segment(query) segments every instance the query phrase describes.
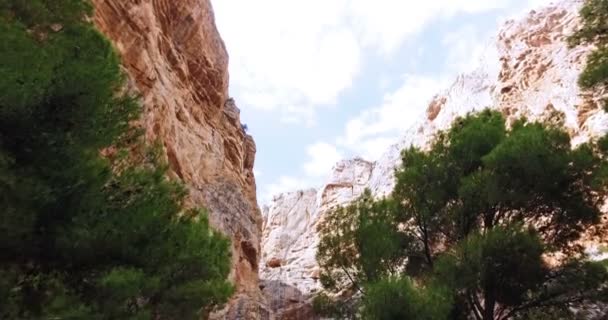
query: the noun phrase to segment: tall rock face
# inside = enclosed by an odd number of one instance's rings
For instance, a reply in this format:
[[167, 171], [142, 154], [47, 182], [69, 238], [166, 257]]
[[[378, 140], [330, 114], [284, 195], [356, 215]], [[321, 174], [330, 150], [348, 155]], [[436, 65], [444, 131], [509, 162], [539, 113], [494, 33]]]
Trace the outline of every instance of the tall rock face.
[[263, 319], [269, 317], [258, 285], [258, 271], [262, 221], [256, 198], [256, 190], [253, 168], [256, 149], [254, 141], [241, 127], [239, 110], [228, 95], [228, 55], [216, 27], [210, 0], [93, 0], [96, 9], [94, 19], [99, 29], [111, 39], [121, 56], [123, 65], [129, 77], [129, 83], [141, 96], [144, 109], [141, 125], [145, 129], [147, 141], [161, 143], [170, 167], [170, 176], [184, 182], [189, 192], [189, 204], [208, 208], [211, 224], [231, 237], [233, 256], [233, 270], [231, 276], [239, 291], [228, 308], [216, 316], [223, 319]]
[[318, 279], [320, 274], [315, 257], [319, 238], [316, 231], [319, 222], [329, 209], [349, 203], [363, 193], [374, 169], [373, 163], [358, 158], [339, 162], [334, 168], [333, 173], [326, 185], [318, 192], [313, 189], [275, 196], [270, 206], [263, 207], [264, 224], [262, 246], [262, 259], [261, 274], [263, 291], [269, 302], [271, 309], [278, 319], [313, 319], [309, 301], [310, 295], [320, 290]]
[[576, 82], [590, 51], [589, 47], [569, 48], [565, 40], [577, 26], [580, 1], [568, 0], [529, 13], [523, 19], [507, 21], [497, 35], [493, 44], [487, 47], [479, 68], [470, 73], [459, 76], [448, 89], [431, 98], [427, 112], [377, 161], [372, 163], [359, 159], [337, 163], [328, 182], [319, 190], [309, 190], [275, 196], [271, 203], [264, 209], [264, 220], [261, 267], [260, 273], [263, 283], [273, 283], [270, 289], [263, 290], [271, 299], [271, 305], [281, 319], [299, 319], [295, 314], [307, 315], [306, 300], [321, 288], [318, 278], [318, 266], [314, 258], [319, 238], [316, 227], [329, 209], [337, 205], [349, 203], [358, 197], [366, 187], [376, 196], [388, 195], [394, 187], [393, 169], [400, 164], [400, 150], [412, 145], [424, 148], [438, 131], [448, 129], [455, 118], [489, 107], [500, 111], [511, 121], [525, 116], [529, 119], [551, 121], [559, 112], [567, 131], [573, 136], [573, 143], [578, 144], [608, 132], [608, 114], [602, 111], [598, 102], [605, 94], [601, 92], [581, 92]]

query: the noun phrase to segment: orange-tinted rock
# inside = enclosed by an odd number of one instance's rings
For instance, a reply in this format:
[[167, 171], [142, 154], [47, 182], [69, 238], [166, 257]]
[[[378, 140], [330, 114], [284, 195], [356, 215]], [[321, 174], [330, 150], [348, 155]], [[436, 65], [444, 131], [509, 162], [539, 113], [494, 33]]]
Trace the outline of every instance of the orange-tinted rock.
[[437, 118], [442, 109], [443, 105], [447, 102], [447, 98], [445, 97], [435, 96], [429, 105], [427, 109], [427, 118], [430, 122]]
[[271, 258], [271, 259], [267, 261], [266, 266], [269, 268], [276, 268], [281, 267], [281, 266], [283, 263], [280, 259], [276, 258]]
[[279, 281], [262, 280], [264, 294], [268, 300], [269, 306], [277, 320], [311, 320], [320, 319], [320, 317], [315, 315], [311, 302], [311, 297], [303, 294], [298, 288]]
[[230, 277], [236, 284], [238, 291], [229, 308], [221, 317], [251, 319], [268, 317], [258, 285], [258, 266], [260, 248], [261, 216], [257, 203], [253, 168], [256, 148], [253, 140], [241, 127], [239, 110], [228, 95], [228, 55], [215, 25], [213, 11], [209, 0], [93, 0], [96, 9], [94, 19], [99, 29], [111, 39], [122, 59], [122, 63], [129, 77], [129, 85], [141, 95], [143, 110], [141, 122], [146, 132], [146, 139], [150, 142], [158, 141], [163, 147], [170, 169], [170, 177], [183, 180], [189, 191], [189, 205], [208, 208], [212, 225], [232, 237], [233, 269]]

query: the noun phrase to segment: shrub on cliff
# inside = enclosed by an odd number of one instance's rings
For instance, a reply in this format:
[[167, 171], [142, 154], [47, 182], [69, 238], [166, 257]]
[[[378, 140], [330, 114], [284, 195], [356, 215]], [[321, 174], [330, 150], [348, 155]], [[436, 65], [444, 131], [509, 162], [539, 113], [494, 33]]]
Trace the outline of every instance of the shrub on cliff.
[[[466, 319], [471, 317], [481, 320], [508, 319], [551, 314], [568, 314], [608, 300], [608, 271], [604, 265], [588, 262], [582, 248], [577, 242], [582, 236], [600, 225], [600, 207], [608, 194], [608, 155], [605, 138], [572, 148], [569, 135], [560, 127], [523, 120], [517, 121], [507, 128], [503, 116], [497, 112], [487, 110], [455, 120], [451, 129], [438, 134], [428, 151], [411, 147], [402, 152], [403, 165], [396, 171], [396, 186], [390, 199], [372, 202], [369, 195], [349, 206], [331, 211], [322, 228], [318, 256], [324, 287], [339, 293], [359, 291], [362, 298], [362, 314], [370, 319]], [[437, 313], [446, 305], [439, 302], [453, 303], [447, 312]], [[430, 301], [438, 303], [434, 308], [425, 307]], [[548, 262], [548, 257], [555, 257], [553, 265]], [[416, 306], [411, 305], [411, 301], [422, 301]]]
[[[597, 46], [588, 58], [586, 66], [580, 77], [579, 82], [580, 86], [586, 89], [592, 88], [598, 86], [605, 88], [608, 84], [608, 0], [586, 0], [580, 12], [581, 24], [580, 28], [569, 38], [570, 44], [572, 46], [584, 44]], [[605, 109], [608, 113], [608, 104], [604, 104]]]
[[92, 6], [85, 0], [0, 0], [0, 156], [0, 319], [142, 319], [191, 318], [225, 302], [233, 289], [226, 280], [230, 267], [230, 253], [228, 239], [210, 229], [207, 218], [200, 209], [181, 213], [185, 193], [183, 187], [165, 178], [165, 169], [154, 149], [141, 145], [137, 149], [138, 133], [129, 123], [139, 116], [139, 108], [132, 97], [120, 93], [123, 83], [118, 58], [111, 45], [88, 21]]

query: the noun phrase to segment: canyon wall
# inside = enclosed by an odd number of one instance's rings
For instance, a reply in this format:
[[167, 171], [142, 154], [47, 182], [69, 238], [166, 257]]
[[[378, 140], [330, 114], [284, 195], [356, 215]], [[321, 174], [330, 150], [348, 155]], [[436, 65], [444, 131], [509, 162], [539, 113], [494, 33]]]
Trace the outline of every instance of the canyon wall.
[[277, 319], [313, 319], [310, 303], [310, 296], [320, 290], [319, 278], [320, 272], [315, 258], [318, 241], [317, 227], [323, 216], [330, 208], [347, 204], [362, 194], [366, 188], [375, 167], [373, 163], [358, 158], [337, 163], [329, 180], [320, 191], [312, 189], [283, 194], [274, 197], [270, 206], [263, 206], [264, 224], [262, 242], [262, 263], [260, 273], [264, 293], [268, 300], [271, 310], [277, 315]]
[[400, 150], [412, 145], [424, 148], [438, 131], [447, 129], [455, 118], [489, 107], [501, 111], [510, 121], [523, 117], [533, 120], [551, 120], [557, 112], [561, 112], [566, 129], [572, 136], [575, 145], [608, 132], [608, 114], [602, 111], [599, 102], [604, 92], [581, 92], [577, 84], [578, 77], [584, 66], [589, 47], [569, 48], [565, 39], [577, 26], [580, 1], [566, 0], [529, 13], [523, 19], [507, 21], [501, 29], [492, 44], [487, 47], [478, 68], [470, 73], [459, 76], [449, 88], [431, 99], [426, 113], [376, 162], [369, 162], [359, 159], [344, 161], [337, 164], [326, 184], [318, 190], [309, 190], [277, 195], [263, 210], [264, 219], [260, 276], [263, 283], [273, 284], [264, 288], [264, 292], [269, 298], [271, 308], [279, 318], [290, 319], [308, 319], [310, 297], [322, 289], [318, 280], [319, 270], [314, 256], [319, 239], [316, 228], [326, 212], [335, 206], [348, 203], [357, 198], [366, 187], [377, 196], [388, 195], [394, 187], [393, 171], [400, 162]]
[[233, 269], [231, 276], [237, 287], [237, 293], [226, 309], [213, 316], [218, 319], [272, 319], [307, 319], [315, 318], [310, 306], [310, 297], [321, 289], [315, 255], [318, 242], [317, 226], [330, 208], [352, 202], [368, 187], [377, 196], [389, 194], [394, 186], [393, 171], [400, 160], [400, 150], [411, 145], [425, 147], [437, 131], [447, 129], [455, 117], [487, 107], [498, 109], [511, 120], [524, 116], [533, 119], [549, 119], [558, 111], [563, 114], [565, 126], [578, 144], [608, 131], [608, 115], [600, 110], [598, 102], [603, 92], [581, 92], [576, 83], [590, 48], [568, 48], [565, 39], [576, 26], [579, 1], [569, 0], [530, 13], [522, 19], [505, 23], [492, 45], [488, 46], [479, 67], [471, 73], [459, 76], [449, 88], [430, 99], [428, 110], [378, 161], [370, 162], [359, 158], [339, 162], [322, 188], [277, 195], [260, 213], [257, 203], [253, 168], [256, 150], [254, 141], [241, 127], [239, 110], [228, 94], [228, 54], [216, 28], [210, 0], [93, 0], [96, 10], [94, 19], [99, 29], [111, 39], [120, 54], [131, 87], [140, 94], [144, 110], [141, 122], [149, 142], [159, 142], [164, 150], [172, 178], [183, 181], [189, 192], [189, 205], [207, 207], [212, 225], [231, 237], [233, 254]]
[[161, 143], [170, 167], [170, 177], [183, 181], [189, 192], [189, 205], [207, 207], [212, 225], [230, 236], [232, 241], [233, 265], [231, 276], [237, 287], [237, 293], [226, 309], [214, 316], [219, 319], [266, 319], [270, 317], [258, 285], [258, 273], [262, 220], [256, 197], [256, 188], [253, 170], [256, 149], [254, 141], [241, 127], [239, 110], [228, 94], [228, 54], [216, 27], [210, 0], [93, 0], [95, 11], [94, 21], [100, 30], [111, 39], [119, 53], [131, 87], [141, 96], [143, 115], [141, 122], [147, 141]]

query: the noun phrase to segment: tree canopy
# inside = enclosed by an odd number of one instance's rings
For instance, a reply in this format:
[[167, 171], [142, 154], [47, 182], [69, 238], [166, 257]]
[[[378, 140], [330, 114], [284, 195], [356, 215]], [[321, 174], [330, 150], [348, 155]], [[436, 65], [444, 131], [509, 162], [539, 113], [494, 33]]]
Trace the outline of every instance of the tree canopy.
[[142, 319], [195, 318], [228, 300], [233, 289], [226, 279], [230, 269], [229, 239], [211, 230], [203, 209], [182, 210], [186, 190], [178, 183], [167, 180], [158, 148], [145, 144], [137, 128], [130, 124], [139, 117], [140, 108], [133, 96], [126, 94], [118, 56], [110, 43], [90, 24], [91, 4], [84, 0], [0, 0], [0, 176], [0, 318], [7, 319]]
[[[578, 240], [587, 232], [600, 224], [600, 207], [608, 194], [608, 156], [605, 138], [572, 148], [569, 136], [560, 126], [520, 120], [507, 127], [504, 117], [498, 112], [487, 110], [455, 120], [449, 131], [440, 133], [427, 151], [412, 147], [402, 152], [402, 166], [395, 172], [396, 184], [392, 197], [373, 201], [369, 193], [352, 205], [332, 211], [321, 229], [318, 260], [323, 271], [323, 286], [337, 294], [358, 290], [362, 300], [359, 313], [365, 319], [469, 319], [490, 320], [522, 318], [557, 313], [574, 317], [573, 310], [586, 310], [607, 299], [608, 272], [604, 265], [588, 261]], [[404, 298], [421, 302], [415, 314]], [[424, 300], [436, 303], [432, 308], [426, 308]], [[371, 262], [378, 270], [364, 267]], [[352, 271], [349, 277], [339, 276], [348, 272]]]
[[[459, 319], [491, 320], [514, 319], [573, 319], [603, 317], [608, 299], [608, 262], [588, 259], [580, 240], [600, 227], [601, 207], [608, 197], [608, 135], [573, 148], [569, 135], [558, 125], [520, 120], [508, 125], [500, 113], [487, 110], [456, 119], [449, 130], [438, 133], [429, 149], [410, 148], [402, 151], [402, 166], [395, 171], [396, 186], [390, 198], [376, 200], [368, 193], [351, 205], [331, 211], [320, 229], [321, 237], [317, 258], [322, 270], [321, 280], [325, 290], [334, 296], [320, 295], [315, 300], [318, 311], [340, 317], [372, 319]], [[569, 39], [570, 45], [595, 45], [578, 82], [582, 89], [606, 89], [608, 82], [608, 0], [586, 0], [580, 12], [581, 26]], [[345, 304], [344, 297], [360, 302]]]

